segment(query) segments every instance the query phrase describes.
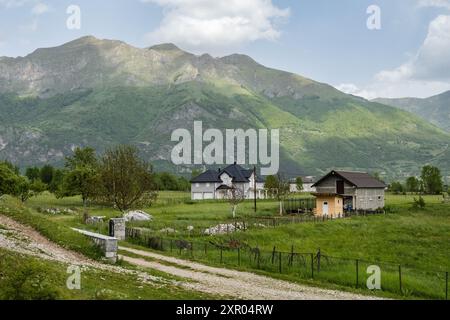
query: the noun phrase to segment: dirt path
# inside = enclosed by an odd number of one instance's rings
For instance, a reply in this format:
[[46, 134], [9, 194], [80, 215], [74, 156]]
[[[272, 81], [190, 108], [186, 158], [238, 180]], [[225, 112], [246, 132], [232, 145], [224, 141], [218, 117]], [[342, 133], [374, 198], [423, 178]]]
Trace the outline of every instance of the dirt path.
[[90, 259], [78, 253], [66, 249], [50, 241], [32, 228], [19, 223], [12, 219], [0, 214], [0, 248], [19, 253], [36, 257], [42, 259], [49, 260], [82, 267], [84, 271], [91, 268], [101, 270], [118, 273], [134, 275], [138, 277], [143, 283], [158, 286], [169, 284], [179, 285], [178, 282], [158, 277], [153, 276], [147, 273], [101, 263]]
[[[189, 261], [166, 256], [150, 252], [123, 247], [118, 248], [125, 252], [143, 257], [137, 258], [124, 255], [121, 256], [125, 261], [142, 267], [154, 269], [177, 276], [193, 280], [196, 282], [190, 284], [193, 289], [213, 294], [232, 296], [242, 299], [259, 300], [358, 300], [377, 299], [375, 298], [340, 291], [328, 290], [305, 286], [254, 274], [252, 273], [220, 268], [212, 267]], [[148, 258], [155, 261], [148, 261], [143, 258]], [[158, 261], [165, 262], [166, 264], [159, 263]]]
[[[221, 268], [217, 268], [154, 253], [122, 247], [119, 249], [143, 258], [134, 258], [125, 255], [121, 256], [125, 261], [140, 267], [154, 269], [172, 275], [186, 279], [185, 281], [177, 281], [153, 276], [143, 271], [138, 271], [100, 263], [89, 259], [75, 252], [66, 249], [50, 241], [33, 229], [0, 214], [0, 248], [48, 260], [56, 261], [67, 264], [78, 265], [87, 269], [92, 268], [119, 273], [136, 275], [143, 283], [155, 286], [174, 285], [188, 289], [225, 297], [231, 297], [239, 299], [274, 300], [325, 300], [329, 299], [338, 300], [373, 299], [375, 298], [344, 292], [308, 287], [250, 273]], [[147, 261], [143, 257], [150, 258], [157, 261]]]

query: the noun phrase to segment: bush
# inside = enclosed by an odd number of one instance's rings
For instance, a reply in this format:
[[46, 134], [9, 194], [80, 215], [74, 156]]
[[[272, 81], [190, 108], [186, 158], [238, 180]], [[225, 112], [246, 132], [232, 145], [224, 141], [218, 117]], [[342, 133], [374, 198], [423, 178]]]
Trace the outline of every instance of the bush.
[[426, 205], [424, 198], [421, 195], [418, 199], [414, 198], [413, 209], [424, 209]]
[[0, 300], [55, 300], [61, 298], [61, 292], [53, 285], [54, 279], [52, 274], [48, 272], [44, 265], [36, 261], [27, 261], [23, 264], [23, 260], [13, 259], [9, 256], [4, 254], [5, 255], [0, 256], [0, 270], [4, 270], [4, 273], [0, 271]]

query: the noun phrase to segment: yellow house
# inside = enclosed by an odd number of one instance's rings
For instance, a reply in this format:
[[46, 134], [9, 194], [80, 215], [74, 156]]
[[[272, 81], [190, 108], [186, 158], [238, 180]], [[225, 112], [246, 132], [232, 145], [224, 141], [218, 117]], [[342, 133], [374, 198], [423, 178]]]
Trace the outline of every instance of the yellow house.
[[316, 198], [316, 215], [321, 216], [326, 216], [333, 217], [342, 216], [344, 212], [344, 199], [341, 195], [335, 194], [329, 193], [331, 194], [323, 193], [312, 193]]

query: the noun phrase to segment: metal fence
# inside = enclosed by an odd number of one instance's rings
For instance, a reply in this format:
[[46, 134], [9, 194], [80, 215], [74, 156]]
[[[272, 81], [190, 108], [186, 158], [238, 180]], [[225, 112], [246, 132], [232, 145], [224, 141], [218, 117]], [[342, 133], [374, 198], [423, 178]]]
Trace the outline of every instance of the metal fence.
[[270, 251], [250, 247], [235, 240], [231, 240], [227, 243], [218, 243], [203, 241], [158, 237], [141, 229], [126, 228], [127, 241], [172, 255], [187, 259], [202, 261], [213, 264], [221, 264], [231, 268], [242, 268], [262, 271], [273, 274], [281, 274], [300, 279], [309, 279], [362, 289], [367, 289], [367, 282], [372, 273], [367, 271], [370, 266], [378, 266], [381, 271], [381, 290], [406, 296], [434, 299], [448, 299], [448, 272], [417, 269], [395, 264], [337, 257], [324, 254], [320, 251], [313, 253], [297, 252], [294, 247], [288, 252], [278, 250], [276, 246]]

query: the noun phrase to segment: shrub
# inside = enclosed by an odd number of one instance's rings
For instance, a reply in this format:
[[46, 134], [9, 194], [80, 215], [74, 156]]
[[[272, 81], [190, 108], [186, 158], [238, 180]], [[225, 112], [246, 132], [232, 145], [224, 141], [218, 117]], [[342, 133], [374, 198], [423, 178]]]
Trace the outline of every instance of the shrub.
[[421, 196], [420, 195], [418, 199], [414, 198], [413, 209], [424, 209], [426, 205], [424, 198]]

